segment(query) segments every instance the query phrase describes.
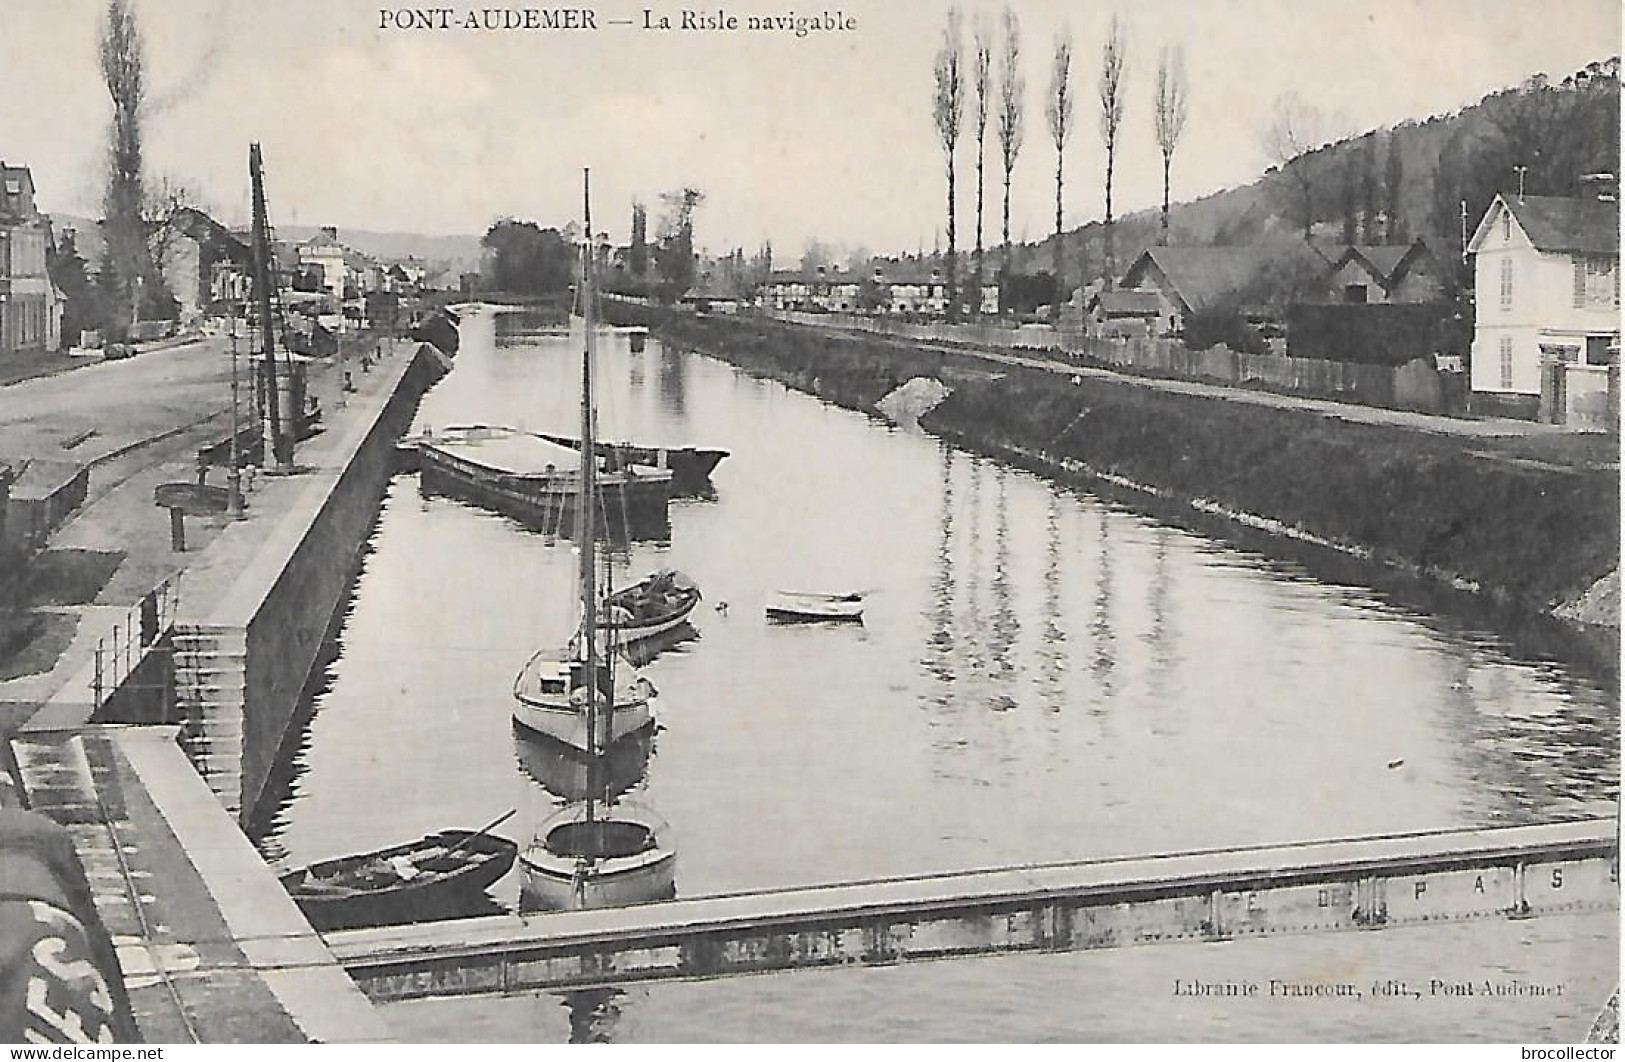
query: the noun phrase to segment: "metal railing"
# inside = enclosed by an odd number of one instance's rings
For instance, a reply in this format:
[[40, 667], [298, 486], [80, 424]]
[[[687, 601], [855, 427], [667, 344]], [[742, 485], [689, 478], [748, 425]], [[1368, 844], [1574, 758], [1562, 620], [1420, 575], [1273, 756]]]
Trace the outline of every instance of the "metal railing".
[[96, 645], [91, 685], [94, 709], [99, 710], [121, 687], [145, 660], [149, 652], [173, 626], [179, 605], [181, 572], [176, 572], [157, 585], [124, 615]]

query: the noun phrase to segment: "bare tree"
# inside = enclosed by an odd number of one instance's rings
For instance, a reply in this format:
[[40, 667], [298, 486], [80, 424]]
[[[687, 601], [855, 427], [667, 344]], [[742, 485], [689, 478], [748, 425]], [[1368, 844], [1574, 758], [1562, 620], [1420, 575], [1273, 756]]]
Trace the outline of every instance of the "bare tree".
[[1020, 24], [1013, 7], [1007, 4], [1003, 12], [1004, 40], [1000, 77], [1000, 106], [997, 125], [1004, 174], [1003, 223], [1002, 232], [1003, 258], [1000, 277], [1001, 309], [1004, 287], [1010, 271], [1010, 208], [1012, 172], [1023, 144], [1025, 81], [1020, 66]]
[[143, 198], [141, 118], [144, 92], [142, 37], [128, 0], [109, 0], [98, 43], [100, 65], [113, 110], [109, 136], [108, 169], [104, 200], [108, 270], [114, 329], [119, 332], [118, 321], [126, 328], [138, 318], [141, 283], [148, 265], [142, 218]]
[[180, 178], [166, 174], [159, 178], [157, 186], [144, 189], [142, 214], [146, 236], [146, 247], [152, 262], [161, 270], [167, 267], [176, 236], [182, 234], [183, 217], [190, 211], [203, 209], [201, 196], [194, 186]]
[[1269, 158], [1294, 182], [1299, 196], [1303, 233], [1306, 238], [1311, 235], [1315, 218], [1315, 184], [1317, 177], [1306, 156], [1329, 141], [1337, 121], [1291, 91], [1276, 98], [1271, 121], [1262, 134], [1262, 146]]
[[993, 40], [993, 26], [985, 14], [980, 12], [975, 19], [973, 27], [973, 81], [976, 111], [976, 226], [973, 276], [968, 304], [972, 315], [977, 317], [981, 312], [984, 250], [983, 235], [984, 198], [985, 134], [991, 107], [992, 84], [991, 75]]
[[1171, 162], [1187, 118], [1188, 89], [1182, 45], [1164, 46], [1160, 53], [1154, 101], [1156, 135], [1163, 161], [1163, 193], [1161, 223], [1161, 243], [1168, 243], [1170, 222]]
[[1052, 323], [1059, 325], [1061, 304], [1064, 293], [1063, 272], [1063, 232], [1064, 149], [1071, 133], [1073, 100], [1070, 88], [1070, 69], [1071, 37], [1069, 29], [1063, 28], [1057, 35], [1052, 66], [1050, 89], [1046, 104], [1046, 115], [1049, 131], [1056, 150], [1056, 194], [1055, 209], [1054, 290], [1051, 309]]
[[1099, 86], [1100, 116], [1100, 133], [1106, 153], [1104, 193], [1105, 197], [1104, 254], [1105, 286], [1109, 291], [1115, 284], [1113, 185], [1116, 149], [1124, 108], [1123, 80], [1126, 66], [1126, 47], [1122, 25], [1114, 12], [1107, 38], [1102, 47]]
[[947, 310], [950, 320], [958, 320], [957, 249], [956, 238], [955, 153], [962, 120], [965, 90], [964, 59], [961, 44], [961, 17], [957, 7], [950, 7], [934, 66], [935, 86], [933, 101], [934, 124], [945, 158], [947, 189], [947, 217], [948, 239], [946, 282]]

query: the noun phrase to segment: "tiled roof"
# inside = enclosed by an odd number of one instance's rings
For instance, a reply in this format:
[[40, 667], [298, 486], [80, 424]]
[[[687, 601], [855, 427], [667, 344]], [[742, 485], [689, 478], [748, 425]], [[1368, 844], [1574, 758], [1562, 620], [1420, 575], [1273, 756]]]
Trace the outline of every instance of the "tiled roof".
[[1389, 278], [1411, 249], [1412, 244], [1402, 245], [1357, 245], [1349, 249], [1368, 262], [1383, 278]]
[[1124, 315], [1156, 315], [1159, 311], [1159, 300], [1155, 293], [1150, 291], [1117, 289], [1098, 293], [1090, 301], [1091, 306], [1097, 305], [1109, 314]]
[[1501, 198], [1535, 246], [1542, 251], [1559, 251], [1618, 255], [1620, 212], [1618, 203], [1583, 198], [1526, 196], [1521, 199], [1510, 197]]
[[736, 301], [741, 297], [735, 286], [725, 278], [717, 278], [708, 276], [687, 290], [682, 297], [685, 300]]
[[1150, 263], [1155, 263], [1174, 290], [1191, 310], [1201, 310], [1254, 285], [1266, 267], [1278, 264], [1299, 264], [1318, 275], [1324, 272], [1325, 266], [1320, 256], [1304, 242], [1265, 245], [1197, 247], [1155, 246], [1147, 249], [1129, 270], [1124, 282], [1125, 287], [1139, 287]]

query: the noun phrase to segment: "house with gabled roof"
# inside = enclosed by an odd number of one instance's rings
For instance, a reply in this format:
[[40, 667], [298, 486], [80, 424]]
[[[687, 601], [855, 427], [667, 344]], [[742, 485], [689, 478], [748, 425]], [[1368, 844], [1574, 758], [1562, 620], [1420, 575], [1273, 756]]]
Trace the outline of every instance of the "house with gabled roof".
[[167, 287], [176, 300], [182, 321], [190, 320], [205, 311], [214, 301], [235, 299], [245, 289], [252, 272], [252, 253], [247, 243], [200, 209], [186, 207], [178, 210], [162, 224], [170, 231], [159, 242], [158, 265]]
[[1254, 318], [1268, 314], [1266, 308], [1300, 300], [1310, 291], [1321, 292], [1326, 262], [1304, 242], [1238, 246], [1155, 246], [1147, 248], [1131, 265], [1119, 285], [1121, 289], [1152, 293], [1157, 300], [1156, 334], [1175, 335], [1183, 332], [1186, 319], [1194, 313], [1232, 307]]
[[1409, 244], [1381, 245], [1352, 245], [1330, 248], [1315, 247], [1328, 263], [1327, 292], [1333, 300], [1353, 304], [1383, 304], [1428, 302], [1438, 298], [1441, 288], [1437, 261], [1426, 241], [1419, 237]]
[[1099, 290], [1088, 297], [1085, 308], [1091, 335], [1150, 335], [1156, 328], [1162, 307], [1161, 301], [1154, 291], [1126, 289]]
[[[1554, 393], [1554, 387], [1604, 384], [1619, 355], [1619, 203], [1611, 196], [1594, 198], [1502, 195], [1493, 200], [1466, 247], [1474, 257], [1475, 323], [1471, 363], [1471, 386], [1477, 408], [1555, 420], [1570, 404], [1566, 395]], [[1553, 372], [1546, 367], [1558, 364], [1576, 370]]]
[[742, 297], [736, 285], [726, 278], [706, 273], [678, 299], [679, 305], [699, 312], [736, 313], [742, 301]]

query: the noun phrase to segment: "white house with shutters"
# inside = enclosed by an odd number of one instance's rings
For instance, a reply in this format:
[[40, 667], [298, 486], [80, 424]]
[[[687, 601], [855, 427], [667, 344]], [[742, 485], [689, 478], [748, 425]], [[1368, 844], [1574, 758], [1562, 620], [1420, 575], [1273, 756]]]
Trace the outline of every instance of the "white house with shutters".
[[1562, 422], [1574, 392], [1606, 390], [1619, 354], [1619, 205], [1612, 197], [1582, 198], [1499, 195], [1492, 203], [1466, 248], [1475, 256], [1475, 326], [1471, 364], [1471, 383], [1476, 407]]

